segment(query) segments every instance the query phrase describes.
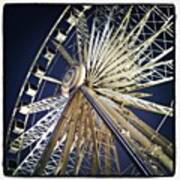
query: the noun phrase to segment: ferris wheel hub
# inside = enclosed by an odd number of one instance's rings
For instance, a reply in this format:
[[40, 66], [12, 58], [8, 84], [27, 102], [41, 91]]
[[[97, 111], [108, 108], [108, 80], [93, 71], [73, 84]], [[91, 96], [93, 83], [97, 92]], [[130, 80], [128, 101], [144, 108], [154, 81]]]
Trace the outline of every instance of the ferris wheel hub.
[[85, 66], [82, 64], [78, 65], [75, 65], [70, 68], [65, 74], [64, 79], [63, 78], [61, 89], [63, 96], [67, 97], [69, 96], [69, 92], [73, 89], [75, 89], [79, 87], [84, 83], [86, 74]]

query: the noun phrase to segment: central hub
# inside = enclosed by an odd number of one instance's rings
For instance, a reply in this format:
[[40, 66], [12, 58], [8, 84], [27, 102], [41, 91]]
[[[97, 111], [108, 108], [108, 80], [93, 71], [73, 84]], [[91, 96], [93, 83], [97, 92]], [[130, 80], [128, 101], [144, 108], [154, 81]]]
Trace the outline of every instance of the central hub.
[[83, 64], [79, 64], [81, 65], [76, 65], [70, 68], [65, 74], [64, 78], [62, 82], [61, 91], [62, 89], [62, 94], [67, 97], [69, 96], [69, 91], [71, 91], [73, 89], [80, 87], [84, 82], [86, 74], [85, 68]]

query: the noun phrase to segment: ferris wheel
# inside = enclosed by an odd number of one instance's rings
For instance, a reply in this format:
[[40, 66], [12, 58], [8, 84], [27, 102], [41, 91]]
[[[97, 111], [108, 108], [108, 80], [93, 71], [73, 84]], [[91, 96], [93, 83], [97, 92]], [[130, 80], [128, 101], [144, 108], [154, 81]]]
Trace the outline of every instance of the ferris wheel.
[[[168, 106], [152, 101], [153, 93], [144, 91], [149, 88], [157, 87], [161, 84], [172, 83], [174, 76], [174, 7], [170, 5], [67, 5], [62, 12], [41, 46], [28, 72], [18, 96], [10, 121], [6, 137], [6, 151], [5, 165], [8, 172], [14, 176], [80, 176], [95, 175], [140, 176], [160, 176], [174, 174], [174, 143], [159, 132], [161, 128], [167, 120], [174, 121], [174, 103], [172, 98]], [[136, 109], [156, 114], [162, 119], [156, 128], [152, 127], [136, 114]], [[130, 160], [121, 161], [121, 150]], [[68, 69], [60, 69], [63, 61], [67, 64]], [[53, 72], [60, 73], [58, 78], [53, 76]], [[47, 89], [52, 93], [47, 95]]]

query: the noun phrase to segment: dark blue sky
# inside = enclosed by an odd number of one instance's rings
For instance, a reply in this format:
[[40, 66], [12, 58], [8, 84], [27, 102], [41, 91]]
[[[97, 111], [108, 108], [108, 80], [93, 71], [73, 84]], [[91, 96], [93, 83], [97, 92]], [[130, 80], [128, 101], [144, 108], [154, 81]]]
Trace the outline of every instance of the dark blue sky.
[[5, 96], [5, 110], [6, 114], [5, 119], [6, 117], [5, 123], [9, 120], [19, 91], [34, 57], [46, 36], [61, 12], [62, 7], [52, 6], [34, 5], [18, 6], [20, 5], [13, 6], [5, 6], [4, 11], [4, 74]]

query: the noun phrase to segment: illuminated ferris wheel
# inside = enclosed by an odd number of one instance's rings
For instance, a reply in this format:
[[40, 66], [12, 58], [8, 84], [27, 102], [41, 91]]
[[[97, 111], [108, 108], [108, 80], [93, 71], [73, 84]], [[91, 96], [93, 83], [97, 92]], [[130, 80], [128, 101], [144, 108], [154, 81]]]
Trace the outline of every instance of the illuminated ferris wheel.
[[[159, 131], [167, 120], [173, 120], [174, 113], [173, 108], [173, 100], [169, 101], [169, 106], [160, 104], [149, 99], [154, 94], [143, 91], [146, 89], [173, 81], [174, 71], [174, 21], [173, 6], [168, 5], [74, 5], [68, 5], [62, 12], [41, 46], [30, 68], [20, 91], [13, 111], [6, 138], [6, 168], [13, 176], [31, 176], [35, 175], [42, 176], [79, 175], [84, 176], [88, 175], [149, 176], [155, 175], [159, 176], [172, 174], [174, 170], [174, 144], [162, 135]], [[155, 113], [163, 119], [155, 129], [147, 124], [143, 119], [138, 117], [133, 109], [138, 109]], [[120, 155], [121, 150], [132, 160], [126, 163], [126, 168], [122, 168], [123, 164]], [[68, 65], [68, 69], [62, 70], [60, 64], [64, 61]], [[59, 78], [53, 76], [53, 72], [59, 72]], [[46, 89], [53, 93], [47, 96]]]

